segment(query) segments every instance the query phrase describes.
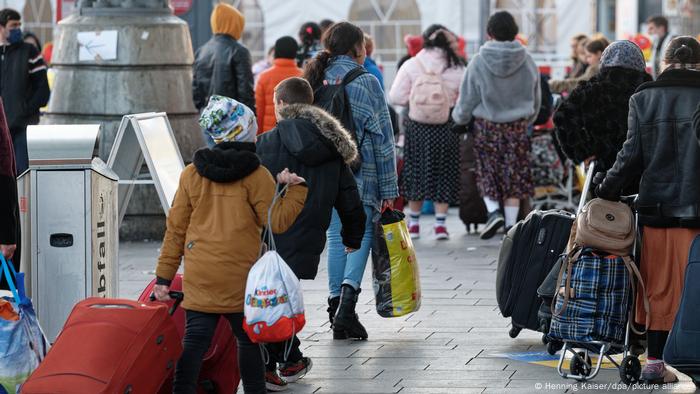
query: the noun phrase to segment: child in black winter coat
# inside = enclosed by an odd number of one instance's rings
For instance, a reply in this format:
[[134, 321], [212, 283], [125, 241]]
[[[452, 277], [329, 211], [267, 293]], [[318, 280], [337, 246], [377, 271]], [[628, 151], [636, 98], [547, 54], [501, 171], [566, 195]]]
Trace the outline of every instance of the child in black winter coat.
[[[348, 165], [359, 153], [351, 136], [336, 119], [318, 107], [313, 106], [313, 92], [307, 80], [294, 77], [282, 81], [275, 89], [274, 101], [278, 124], [274, 129], [260, 136], [257, 142], [257, 153], [263, 165], [273, 172], [287, 168], [305, 179], [308, 186], [308, 194], [304, 208], [291, 228], [283, 234], [275, 236], [277, 251], [300, 279], [315, 279], [321, 254], [326, 242], [326, 232], [330, 224], [332, 209], [336, 209], [343, 225], [342, 236], [347, 252], [360, 248], [365, 229], [366, 218], [355, 179]], [[286, 380], [292, 382], [302, 377], [311, 367], [311, 359], [302, 356], [296, 336], [285, 360], [285, 343], [267, 345], [270, 356], [266, 378], [268, 386], [284, 387]], [[277, 363], [282, 364], [279, 371], [283, 378], [277, 375]]]

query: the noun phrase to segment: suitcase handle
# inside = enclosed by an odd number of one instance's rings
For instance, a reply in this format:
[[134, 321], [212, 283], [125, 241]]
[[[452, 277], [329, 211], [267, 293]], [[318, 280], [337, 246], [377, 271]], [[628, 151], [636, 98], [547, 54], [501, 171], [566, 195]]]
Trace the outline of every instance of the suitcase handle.
[[[170, 298], [174, 300], [174, 303], [169, 310], [169, 315], [173, 315], [184, 299], [184, 293], [179, 291], [170, 291], [168, 295], [169, 295]], [[151, 302], [155, 302], [156, 298], [154, 293], [150, 293], [152, 294], [148, 297]]]

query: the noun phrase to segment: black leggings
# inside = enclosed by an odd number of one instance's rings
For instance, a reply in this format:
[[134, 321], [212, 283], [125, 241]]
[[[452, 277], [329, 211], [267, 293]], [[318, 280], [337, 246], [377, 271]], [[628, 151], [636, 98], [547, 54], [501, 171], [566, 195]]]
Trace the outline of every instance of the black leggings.
[[653, 331], [649, 330], [647, 334], [648, 344], [648, 356], [655, 358], [659, 360], [663, 359], [663, 353], [666, 342], [668, 338], [669, 332], [667, 331]]
[[174, 386], [174, 394], [195, 394], [197, 390], [197, 383], [204, 355], [210, 346], [216, 327], [221, 316], [227, 318], [237, 339], [238, 351], [238, 363], [245, 394], [261, 394], [266, 393], [265, 380], [265, 368], [260, 347], [251, 341], [243, 329], [243, 313], [237, 313], [220, 315], [187, 310], [186, 315], [187, 323], [183, 342], [184, 348], [182, 356], [178, 362], [175, 373]]
[[[267, 371], [276, 371], [279, 363], [291, 362], [294, 363], [299, 361], [304, 357], [300, 349], [300, 341], [296, 335], [292, 338], [292, 343], [290, 346], [289, 341], [274, 343], [270, 343], [265, 345], [268, 352], [269, 358], [268, 362], [266, 366]], [[291, 347], [291, 349], [288, 355], [287, 359], [285, 359], [285, 352]]]

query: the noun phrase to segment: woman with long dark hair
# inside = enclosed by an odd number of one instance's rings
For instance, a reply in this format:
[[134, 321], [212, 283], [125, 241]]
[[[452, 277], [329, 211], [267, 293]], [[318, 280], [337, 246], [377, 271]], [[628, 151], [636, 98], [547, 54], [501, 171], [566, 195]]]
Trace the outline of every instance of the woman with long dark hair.
[[[464, 72], [465, 61], [454, 52], [455, 35], [442, 25], [435, 24], [427, 28], [423, 35], [423, 49], [414, 57], [406, 61], [397, 73], [389, 94], [391, 102], [396, 105], [407, 106], [412, 101], [416, 104], [429, 106], [429, 112], [442, 111], [446, 114], [445, 120], [437, 124], [435, 120], [426, 124], [426, 115], [415, 108], [410, 109], [406, 120], [405, 163], [401, 187], [404, 195], [408, 198], [410, 211], [409, 231], [412, 238], [420, 237], [419, 219], [424, 199], [434, 201], [436, 210], [434, 230], [435, 237], [441, 241], [449, 238], [445, 223], [449, 206], [458, 202], [459, 181], [459, 137], [450, 130], [454, 125], [449, 115], [458, 97], [461, 78]], [[443, 96], [437, 103], [419, 103], [420, 98], [414, 96], [422, 94], [420, 78], [424, 78], [428, 74], [438, 77], [435, 81], [443, 86], [436, 91]]]
[[[360, 250], [355, 251], [347, 250], [343, 244], [341, 230], [343, 219], [334, 211], [328, 234], [329, 318], [333, 324], [334, 339], [354, 338], [367, 339], [367, 332], [359, 321], [355, 308], [364, 272], [371, 248], [374, 232], [374, 218], [382, 209], [392, 207], [398, 192], [393, 132], [386, 101], [378, 81], [372, 74], [364, 73], [345, 86], [345, 91], [351, 107], [354, 128], [362, 165], [355, 175], [367, 218], [365, 233]], [[347, 22], [339, 22], [330, 27], [324, 36], [324, 49], [306, 65], [304, 76], [315, 91], [323, 85], [339, 84], [349, 72], [362, 66], [365, 59], [364, 33], [359, 27]]]
[[318, 53], [322, 49], [321, 40], [322, 34], [323, 32], [320, 26], [314, 22], [305, 22], [300, 28], [298, 33], [299, 43], [299, 47], [296, 58], [298, 67], [303, 68], [306, 63]]
[[[679, 307], [690, 246], [695, 237], [700, 235], [700, 183], [697, 178], [700, 165], [700, 150], [692, 119], [700, 98], [700, 44], [694, 37], [686, 36], [673, 39], [666, 50], [664, 61], [667, 67], [655, 81], [642, 84], [629, 101], [629, 121], [627, 138], [613, 166], [597, 189], [599, 197], [612, 200], [619, 199], [622, 189], [640, 176], [638, 206], [639, 223], [643, 228], [640, 272], [646, 285], [646, 295], [640, 286], [637, 302], [636, 322], [640, 324], [647, 322], [648, 353], [647, 362], [642, 372], [642, 379], [653, 384], [674, 382], [679, 379], [665, 366], [663, 359], [664, 346]], [[642, 306], [644, 295], [648, 298], [650, 306], [648, 315]]]
[[651, 76], [645, 72], [646, 65], [643, 55], [639, 47], [631, 41], [618, 41], [611, 44], [603, 53], [600, 63], [600, 72], [590, 80], [581, 82], [564, 102], [555, 115], [556, 136], [565, 155], [577, 163], [595, 157], [598, 171], [607, 171], [615, 162], [617, 153], [626, 139], [629, 107], [629, 99], [642, 83], [651, 81]]

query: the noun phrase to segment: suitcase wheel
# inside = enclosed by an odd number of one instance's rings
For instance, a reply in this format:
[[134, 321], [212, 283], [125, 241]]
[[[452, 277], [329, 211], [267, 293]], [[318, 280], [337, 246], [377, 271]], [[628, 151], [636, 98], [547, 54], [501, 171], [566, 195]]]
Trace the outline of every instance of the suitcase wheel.
[[619, 368], [620, 377], [622, 382], [626, 384], [633, 384], [639, 382], [641, 376], [641, 372], [642, 368], [639, 359], [635, 356], [626, 356], [622, 361]]
[[579, 357], [575, 356], [571, 359], [569, 368], [572, 375], [589, 376], [591, 372], [591, 367], [592, 361], [590, 357], [584, 352], [578, 352], [578, 356]]
[[519, 334], [521, 332], [522, 328], [514, 326], [510, 329], [509, 334], [509, 336], [512, 338], [516, 338]]
[[645, 353], [646, 350], [644, 346], [640, 344], [632, 344], [630, 347], [630, 353], [635, 356], [639, 356]]
[[550, 340], [548, 344], [547, 345], [547, 350], [548, 354], [553, 355], [563, 348], [563, 343], [560, 342], [555, 340]]

